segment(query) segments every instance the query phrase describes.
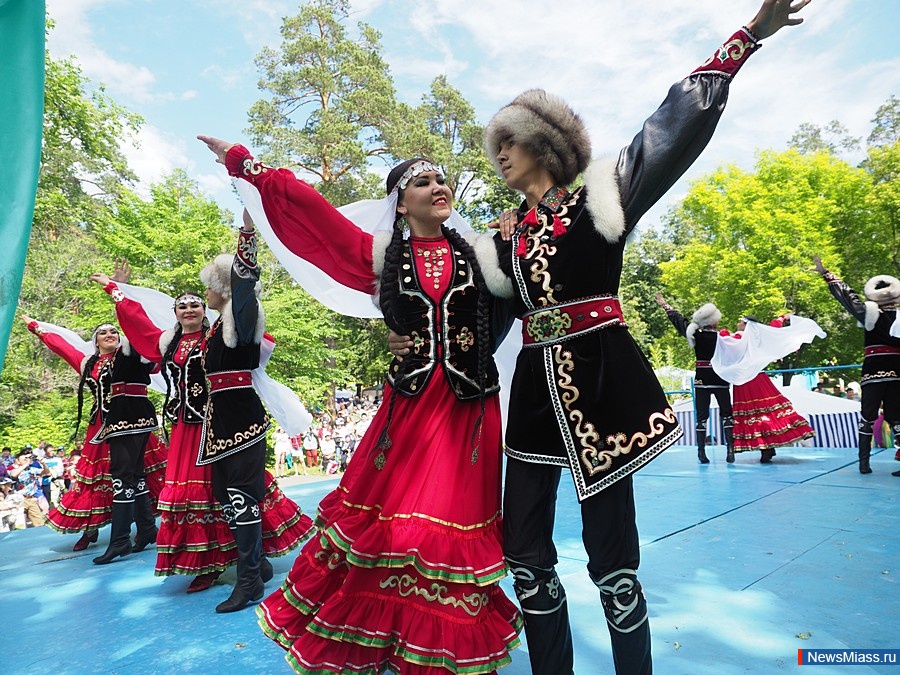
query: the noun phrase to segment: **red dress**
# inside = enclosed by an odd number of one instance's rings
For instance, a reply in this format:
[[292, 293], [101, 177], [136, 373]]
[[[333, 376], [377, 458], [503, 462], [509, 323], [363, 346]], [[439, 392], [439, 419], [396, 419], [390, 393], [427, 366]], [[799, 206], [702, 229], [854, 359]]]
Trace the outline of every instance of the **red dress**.
[[[202, 430], [202, 424], [189, 424], [181, 421], [171, 427], [168, 465], [163, 488], [159, 498], [160, 524], [156, 542], [157, 549], [156, 576], [167, 576], [175, 574], [198, 575], [223, 571], [237, 561], [236, 544], [221, 507], [213, 495], [210, 465], [197, 466], [196, 461]], [[266, 495], [261, 507], [263, 534], [263, 552], [270, 556], [283, 555], [297, 547], [313, 530], [312, 520], [303, 513], [298, 505], [285, 496], [270, 473], [266, 470]], [[116, 311], [122, 329], [142, 355], [158, 364], [162, 361], [159, 342], [162, 331], [153, 324], [139, 303], [126, 298], [117, 300]], [[191, 352], [203, 338], [202, 332], [182, 335], [172, 357], [177, 364], [183, 365]], [[111, 283], [105, 290], [112, 293], [117, 287]]]
[[[69, 490], [60, 497], [58, 505], [50, 509], [47, 518], [48, 526], [61, 533], [76, 533], [96, 530], [110, 522], [113, 491], [110, 470], [110, 450], [107, 442], [95, 443], [89, 439], [95, 438], [104, 423], [100, 412], [96, 420], [88, 425], [81, 457], [75, 464], [73, 481]], [[166, 446], [151, 432], [148, 440], [144, 461], [146, 481], [153, 500], [159, 498], [166, 461]], [[56, 334], [37, 332], [38, 336], [48, 348], [62, 358], [80, 374], [85, 355]], [[96, 379], [110, 357], [101, 355], [88, 376]]]
[[[456, 399], [439, 364], [425, 388], [414, 397], [396, 396], [389, 432], [392, 441], [383, 470], [376, 469], [377, 445], [391, 406], [383, 404], [354, 454], [338, 487], [321, 501], [316, 521], [320, 535], [305, 544], [281, 588], [266, 598], [257, 610], [263, 632], [287, 650], [287, 660], [298, 673], [380, 673], [389, 668], [404, 673], [489, 673], [511, 662], [508, 652], [517, 645], [522, 616], [497, 583], [507, 572], [501, 544], [501, 431], [499, 397], [487, 398], [479, 456], [472, 462], [471, 435], [480, 412], [480, 403]], [[340, 277], [345, 284], [370, 294], [376, 280], [371, 267], [372, 238], [341, 217], [309, 187], [287, 174], [280, 176], [277, 188], [297, 201], [284, 205], [262, 199], [271, 223], [286, 214], [303, 222], [291, 221], [278, 235], [295, 235], [286, 245], [334, 278]], [[444, 238], [436, 240], [413, 240], [417, 269], [425, 291], [434, 299], [440, 299], [450, 284], [446, 276], [432, 275], [453, 252]], [[321, 242], [315, 233], [316, 227], [329, 234]], [[385, 402], [392, 395], [387, 384]]]
[[[743, 384], [733, 386], [734, 452], [758, 451], [791, 444], [814, 436], [814, 431], [805, 418], [798, 414], [791, 403], [772, 383], [768, 375], [760, 372], [755, 378]], [[769, 324], [780, 327], [776, 320]], [[741, 338], [740, 333], [736, 333], [734, 337]]]

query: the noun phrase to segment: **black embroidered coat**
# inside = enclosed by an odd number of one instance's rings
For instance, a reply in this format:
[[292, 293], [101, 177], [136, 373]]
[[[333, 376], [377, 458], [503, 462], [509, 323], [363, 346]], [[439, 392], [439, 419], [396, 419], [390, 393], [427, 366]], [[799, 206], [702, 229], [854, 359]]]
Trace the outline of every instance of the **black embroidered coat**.
[[[261, 306], [254, 290], [260, 276], [256, 258], [255, 232], [248, 233], [241, 231], [231, 273], [231, 297], [223, 307], [219, 317], [209, 330], [204, 354], [205, 370], [210, 381], [217, 374], [253, 370], [260, 365], [260, 343], [264, 329], [264, 320]], [[271, 421], [249, 379], [244, 386], [209, 392], [197, 465], [209, 464], [248, 448], [264, 439]]]
[[155, 365], [140, 356], [122, 336], [122, 343], [113, 357], [101, 371], [97, 379], [88, 376], [85, 382], [93, 394], [93, 404], [90, 417], [90, 423], [96, 422], [98, 414], [102, 415], [103, 425], [92, 442], [99, 443], [119, 436], [149, 432], [159, 427], [155, 409], [145, 393], [138, 395], [128, 393], [112, 396], [114, 385], [129, 384], [147, 386], [150, 382], [150, 373], [155, 369]]
[[[757, 45], [749, 35], [739, 30], [705, 64], [671, 88], [660, 108], [645, 122], [642, 130], [614, 159], [593, 161], [584, 174], [585, 186], [537, 207], [537, 226], [519, 228], [509, 243], [495, 237], [501, 268], [515, 288], [518, 315], [546, 307], [551, 314], [554, 305], [583, 298], [614, 299], [619, 286], [625, 240], [642, 215], [675, 183], [708, 144], [724, 109], [731, 79]], [[506, 437], [506, 455], [525, 461], [570, 467], [579, 500], [585, 500], [646, 464], [684, 434], [647, 360], [623, 323], [615, 322], [570, 339], [524, 347], [520, 352], [512, 385]], [[554, 237], [553, 216], [560, 218], [566, 234]], [[520, 224], [527, 210], [524, 204], [519, 213]]]
[[[709, 364], [715, 353], [719, 333], [717, 329], [700, 327], [694, 334], [694, 348], [697, 364], [695, 370], [694, 388], [728, 389], [730, 385], [717, 374]], [[665, 310], [668, 318], [682, 337], [686, 337], [686, 332], [690, 323], [680, 312], [668, 306]]]

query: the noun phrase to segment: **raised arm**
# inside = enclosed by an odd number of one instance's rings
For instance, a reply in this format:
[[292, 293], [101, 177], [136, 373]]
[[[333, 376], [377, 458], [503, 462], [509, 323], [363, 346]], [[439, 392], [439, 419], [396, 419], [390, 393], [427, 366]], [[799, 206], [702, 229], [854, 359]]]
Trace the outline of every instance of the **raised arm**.
[[78, 349], [67, 341], [61, 336], [51, 332], [47, 332], [41, 329], [37, 321], [29, 316], [23, 315], [21, 318], [26, 325], [29, 331], [35, 335], [53, 352], [65, 360], [76, 372], [81, 373], [82, 364], [86, 356], [86, 354]]
[[372, 235], [363, 231], [342, 215], [308, 184], [300, 180], [290, 170], [272, 168], [255, 161], [247, 148], [208, 136], [198, 136], [216, 156], [218, 162], [225, 164], [229, 174], [252, 184], [259, 191], [266, 217], [279, 241], [293, 254], [308, 261], [344, 286], [369, 294], [375, 291], [375, 279], [372, 263]]
[[664, 102], [645, 122], [641, 131], [620, 153], [616, 167], [627, 231], [631, 231], [639, 220], [686, 171], [706, 147], [724, 110], [731, 81], [750, 56], [760, 47], [760, 40], [769, 37], [785, 26], [799, 25], [803, 20], [795, 15], [811, 0], [765, 0], [754, 18], [725, 41], [710, 58], [687, 77], [671, 87]]
[[[117, 285], [116, 281], [126, 282], [130, 276], [130, 268], [127, 261], [117, 261], [115, 273], [112, 278], [105, 273], [99, 272], [91, 275], [90, 280], [99, 284], [115, 303], [115, 309], [118, 321], [123, 332], [138, 353], [148, 360], [158, 364], [162, 362], [162, 356], [159, 346], [159, 341], [163, 331], [153, 323], [140, 303], [126, 297]], [[127, 267], [127, 274], [121, 273]]]
[[682, 337], [686, 337], [686, 331], [689, 324], [688, 320], [665, 300], [661, 293], [657, 293], [655, 297], [657, 303], [663, 308], [671, 322]]
[[867, 311], [865, 301], [847, 284], [836, 275], [825, 268], [819, 256], [815, 255], [812, 257], [815, 265], [815, 271], [821, 275], [828, 285], [829, 291], [842, 306], [855, 318], [861, 323], [865, 323]]

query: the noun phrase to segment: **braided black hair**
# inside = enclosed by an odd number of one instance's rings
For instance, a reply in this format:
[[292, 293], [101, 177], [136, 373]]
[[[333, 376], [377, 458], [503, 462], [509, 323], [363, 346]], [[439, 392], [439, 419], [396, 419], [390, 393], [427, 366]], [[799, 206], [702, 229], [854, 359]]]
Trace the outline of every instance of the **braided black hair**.
[[69, 442], [73, 442], [77, 435], [83, 415], [83, 402], [84, 398], [83, 394], [86, 382], [99, 358], [99, 352], [96, 352], [88, 358], [83, 367], [78, 387], [78, 413], [75, 427]]
[[455, 229], [442, 225], [441, 231], [452, 247], [460, 251], [470, 267], [474, 282], [478, 291], [477, 317], [476, 321], [478, 360], [477, 380], [479, 388], [480, 413], [473, 429], [471, 440], [473, 451], [472, 458], [473, 464], [477, 458], [478, 452], [480, 446], [481, 428], [485, 410], [485, 400], [487, 369], [492, 355], [492, 343], [489, 325], [490, 321], [491, 299], [485, 280], [473, 248]]

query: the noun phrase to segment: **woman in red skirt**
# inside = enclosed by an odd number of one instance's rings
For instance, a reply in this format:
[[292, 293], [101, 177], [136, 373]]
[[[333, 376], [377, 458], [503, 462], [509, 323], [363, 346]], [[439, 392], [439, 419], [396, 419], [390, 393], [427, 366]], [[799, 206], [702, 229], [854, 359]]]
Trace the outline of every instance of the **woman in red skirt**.
[[[176, 322], [173, 328], [164, 330], [155, 325], [141, 304], [127, 296], [107, 274], [97, 273], [90, 278], [104, 287], [116, 303], [116, 313], [124, 331], [151, 362], [160, 363], [167, 387], [164, 414], [171, 423], [168, 466], [159, 503], [161, 519], [157, 541], [157, 558], [155, 574], [159, 576], [182, 575], [194, 577], [187, 589], [188, 594], [209, 589], [224, 570], [235, 564], [237, 557], [235, 540], [221, 506], [212, 493], [210, 466], [196, 466], [208, 394], [207, 380], [202, 361], [203, 344], [209, 324], [204, 300], [197, 294], [185, 293], [174, 301], [173, 308]], [[262, 505], [263, 537], [263, 554], [270, 556], [283, 555], [297, 547], [312, 531], [312, 522], [293, 501], [286, 497], [270, 474], [266, 471], [266, 497]], [[267, 581], [273, 574], [271, 564], [263, 558], [261, 574]], [[130, 271], [124, 261], [117, 263], [117, 278], [126, 278]]]

